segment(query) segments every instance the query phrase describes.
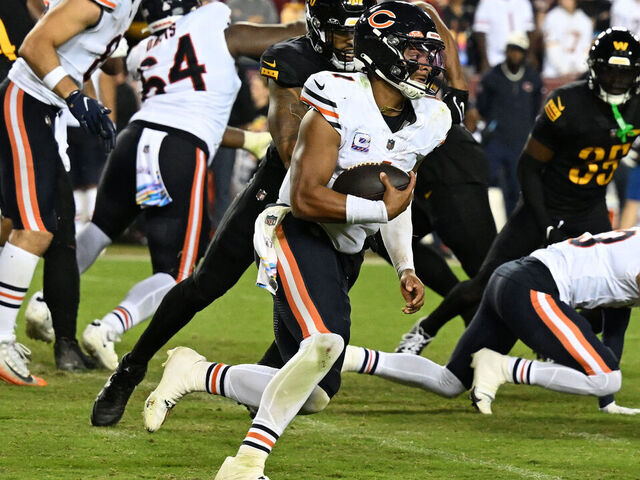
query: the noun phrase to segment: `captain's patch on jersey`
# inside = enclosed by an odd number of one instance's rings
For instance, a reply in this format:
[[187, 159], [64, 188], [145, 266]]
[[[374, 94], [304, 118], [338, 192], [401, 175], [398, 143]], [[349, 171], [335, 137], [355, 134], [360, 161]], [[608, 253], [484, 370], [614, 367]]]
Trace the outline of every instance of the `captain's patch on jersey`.
[[565, 106], [563, 105], [560, 97], [557, 97], [557, 105], [554, 99], [550, 99], [545, 105], [544, 110], [550, 120], [554, 122], [560, 117], [565, 109]]
[[273, 70], [262, 67], [261, 70], [261, 75], [268, 77], [271, 77], [277, 80], [278, 78], [279, 73], [277, 70]]
[[354, 150], [365, 153], [369, 151], [370, 147], [371, 139], [370, 135], [362, 132], [356, 132], [354, 136], [351, 148]]

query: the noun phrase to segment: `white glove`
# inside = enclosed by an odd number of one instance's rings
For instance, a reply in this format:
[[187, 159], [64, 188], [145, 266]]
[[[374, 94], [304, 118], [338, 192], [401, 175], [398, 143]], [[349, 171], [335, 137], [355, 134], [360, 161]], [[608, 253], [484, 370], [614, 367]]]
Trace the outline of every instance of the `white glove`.
[[272, 139], [269, 132], [254, 132], [244, 130], [244, 142], [242, 148], [252, 154], [259, 160], [264, 156]]
[[602, 412], [612, 414], [633, 415], [640, 414], [640, 409], [634, 408], [623, 407], [618, 405], [614, 401], [603, 407], [598, 409]]

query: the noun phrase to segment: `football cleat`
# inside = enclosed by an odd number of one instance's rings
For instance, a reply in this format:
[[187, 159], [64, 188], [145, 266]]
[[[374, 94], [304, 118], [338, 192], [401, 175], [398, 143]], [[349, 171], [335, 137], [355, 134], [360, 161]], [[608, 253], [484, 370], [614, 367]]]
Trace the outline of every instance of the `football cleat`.
[[108, 426], [113, 425], [119, 422], [124, 412], [128, 401], [135, 388], [143, 380], [148, 366], [132, 364], [128, 360], [129, 353], [122, 358], [114, 373], [109, 378], [103, 388], [99, 393], [95, 400], [92, 412], [91, 421], [92, 425], [97, 426]]
[[114, 344], [116, 341], [120, 341], [120, 336], [109, 326], [99, 320], [95, 320], [86, 327], [82, 335], [82, 344], [89, 354], [95, 358], [101, 366], [112, 371], [118, 366], [118, 357], [115, 351]]
[[54, 345], [54, 354], [56, 365], [59, 370], [70, 371], [93, 369], [97, 368], [97, 365], [94, 359], [84, 354], [75, 338], [58, 337]]
[[434, 338], [426, 333], [421, 326], [422, 318], [413, 326], [409, 332], [403, 335], [401, 340], [395, 350], [396, 353], [404, 353], [416, 355], [420, 355], [423, 350]]
[[474, 377], [470, 397], [474, 405], [481, 413], [489, 415], [493, 413], [491, 406], [495, 398], [497, 391], [500, 386], [508, 381], [508, 357], [487, 348], [483, 348], [473, 354], [471, 365], [474, 369]]
[[46, 386], [46, 381], [38, 377], [32, 376], [26, 364], [31, 360], [31, 352], [27, 347], [13, 340], [0, 342], [0, 379], [10, 384], [22, 386]]
[[227, 457], [217, 473], [214, 480], [270, 480], [263, 472], [264, 468], [264, 459], [246, 454], [239, 454], [234, 457]]
[[25, 310], [26, 333], [29, 338], [36, 340], [40, 340], [49, 343], [53, 341], [55, 336], [52, 324], [52, 317], [49, 308], [44, 300], [42, 291], [35, 292], [29, 301]]
[[148, 397], [145, 403], [143, 414], [146, 429], [150, 432], [155, 432], [161, 427], [169, 413], [181, 398], [194, 390], [189, 385], [188, 380], [194, 365], [199, 362], [206, 362], [206, 358], [188, 347], [178, 347], [168, 351], [168, 360], [162, 365], [165, 367], [161, 381], [156, 388]]

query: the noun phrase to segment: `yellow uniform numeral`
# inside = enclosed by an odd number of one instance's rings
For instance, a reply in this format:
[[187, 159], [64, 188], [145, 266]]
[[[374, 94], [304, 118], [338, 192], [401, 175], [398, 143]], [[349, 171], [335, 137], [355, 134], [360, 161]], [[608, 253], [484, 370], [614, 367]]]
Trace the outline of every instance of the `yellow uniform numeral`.
[[[591, 182], [595, 175], [597, 185], [607, 185], [611, 180], [619, 164], [620, 159], [626, 155], [631, 147], [631, 143], [612, 145], [607, 156], [604, 148], [600, 147], [585, 147], [579, 152], [578, 157], [587, 163], [581, 166], [570, 169], [569, 174], [569, 179], [574, 183], [578, 185], [585, 185]], [[607, 160], [603, 162], [606, 156]]]
[[11, 42], [9, 38], [4, 24], [0, 18], [0, 49], [1, 53], [5, 55], [10, 61], [15, 61], [17, 58], [16, 53], [15, 55], [16, 48]]

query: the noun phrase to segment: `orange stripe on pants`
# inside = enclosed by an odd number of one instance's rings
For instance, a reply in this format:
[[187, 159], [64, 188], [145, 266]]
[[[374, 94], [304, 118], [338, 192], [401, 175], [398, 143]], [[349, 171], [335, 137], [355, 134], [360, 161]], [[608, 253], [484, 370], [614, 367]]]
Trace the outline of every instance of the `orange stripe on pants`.
[[[331, 333], [324, 324], [320, 315], [310, 297], [294, 256], [287, 242], [282, 225], [276, 226], [276, 233], [280, 247], [285, 257], [293, 278], [294, 285], [315, 328], [320, 333]], [[283, 285], [288, 303], [303, 333], [303, 338], [309, 337], [309, 330], [303, 315], [299, 310], [292, 294], [292, 287], [278, 261], [278, 273]]]
[[[5, 122], [12, 150], [14, 174], [14, 181], [18, 206], [24, 230], [41, 231], [47, 231], [41, 219], [35, 185], [35, 176], [32, 153], [24, 124], [23, 109], [24, 92], [11, 81], [5, 93], [4, 112]], [[14, 93], [17, 89], [16, 100], [16, 106], [17, 128], [21, 138], [16, 138], [14, 130], [16, 126], [11, 120], [11, 97]], [[21, 165], [19, 146], [23, 147], [25, 164]], [[26, 175], [27, 190], [23, 191], [23, 175]], [[35, 225], [29, 218], [28, 209], [32, 215]]]
[[[543, 309], [538, 300], [536, 291], [531, 290], [530, 296], [533, 307], [538, 315], [561, 343], [565, 349], [582, 367], [588, 376], [596, 374], [593, 369], [585, 359], [573, 346], [570, 341]], [[547, 294], [543, 295], [560, 321], [568, 327], [574, 334], [582, 346], [594, 359], [605, 373], [612, 372], [606, 364], [584, 337], [581, 332], [577, 327], [559, 308], [551, 296]]]
[[191, 191], [190, 205], [186, 233], [182, 251], [182, 256], [176, 281], [179, 282], [187, 278], [191, 273], [195, 264], [199, 247], [199, 242], [202, 223], [204, 182], [204, 177], [206, 162], [204, 159], [204, 153], [201, 149], [196, 149], [196, 161]]

